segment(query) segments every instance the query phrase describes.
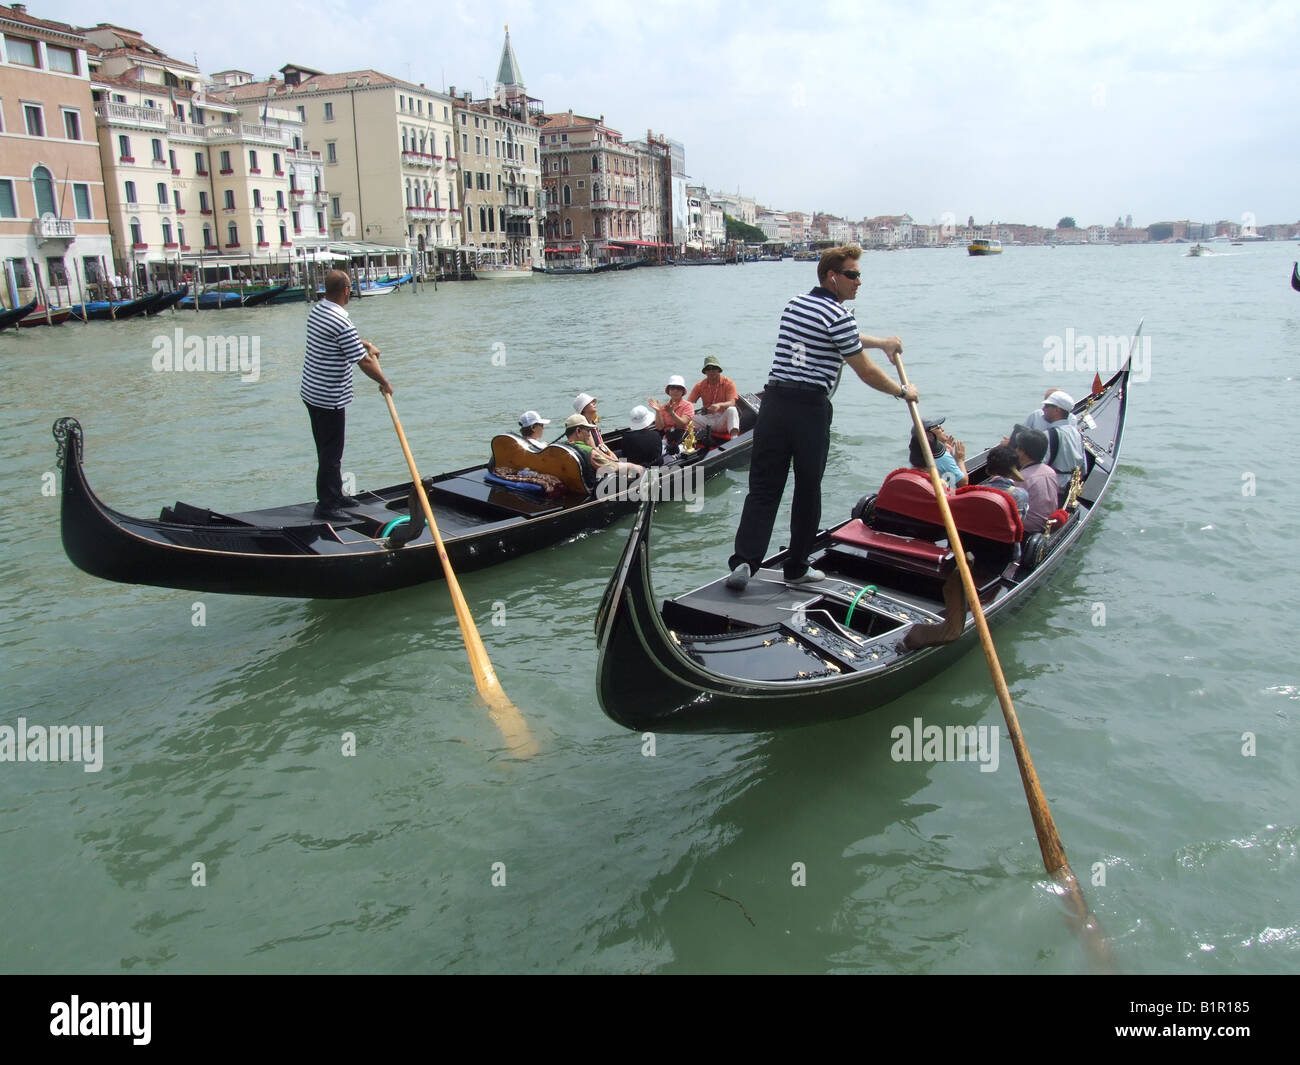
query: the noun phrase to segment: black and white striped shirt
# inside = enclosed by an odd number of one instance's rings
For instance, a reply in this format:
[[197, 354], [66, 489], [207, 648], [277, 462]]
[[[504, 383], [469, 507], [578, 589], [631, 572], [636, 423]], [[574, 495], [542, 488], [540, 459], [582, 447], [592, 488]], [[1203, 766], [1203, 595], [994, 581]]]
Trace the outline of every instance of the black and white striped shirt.
[[782, 315], [773, 363], [769, 375], [770, 380], [819, 385], [831, 392], [843, 367], [843, 360], [860, 352], [862, 345], [855, 317], [826, 288], [818, 287], [806, 294], [795, 297], [787, 305]]
[[313, 305], [307, 321], [306, 349], [300, 393], [302, 399], [312, 406], [328, 409], [344, 409], [353, 400], [353, 366], [367, 354], [345, 308], [324, 298]]

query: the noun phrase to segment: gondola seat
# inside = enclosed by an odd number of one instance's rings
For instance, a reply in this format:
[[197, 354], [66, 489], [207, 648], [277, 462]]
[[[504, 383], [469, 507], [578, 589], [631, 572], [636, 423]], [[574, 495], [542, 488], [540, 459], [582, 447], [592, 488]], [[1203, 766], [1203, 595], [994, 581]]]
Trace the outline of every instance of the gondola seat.
[[538, 453], [525, 445], [521, 438], [512, 434], [501, 434], [492, 439], [492, 470], [499, 466], [520, 469], [528, 469], [558, 477], [564, 485], [566, 491], [584, 496], [589, 495], [595, 485], [589, 485], [583, 466], [583, 457], [572, 448], [564, 444], [551, 444]]

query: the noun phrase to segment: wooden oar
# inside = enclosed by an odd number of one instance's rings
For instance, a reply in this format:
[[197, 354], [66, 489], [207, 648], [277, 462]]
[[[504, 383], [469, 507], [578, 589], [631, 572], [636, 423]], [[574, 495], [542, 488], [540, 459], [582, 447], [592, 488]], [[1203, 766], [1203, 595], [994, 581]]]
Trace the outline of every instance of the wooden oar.
[[[1113, 963], [1110, 944], [1098, 921], [1088, 908], [1077, 879], [1070, 867], [1047, 801], [1043, 793], [1018, 721], [960, 538], [946, 498], [946, 492], [936, 466], [916, 401], [909, 400], [908, 404], [916, 436], [924, 454], [950, 545], [959, 569], [967, 601], [971, 610], [1015, 753], [1045, 868], [1059, 886], [1091, 957], [1099, 967], [1109, 969]], [[895, 360], [901, 384], [906, 388], [909, 384], [900, 354]]]
[[438, 529], [433, 513], [391, 396], [385, 393], [385, 398], [441, 562], [478, 690], [489, 708], [490, 714], [512, 752], [521, 757], [530, 757], [537, 752], [537, 744], [518, 710], [503, 691], [464, 598]]

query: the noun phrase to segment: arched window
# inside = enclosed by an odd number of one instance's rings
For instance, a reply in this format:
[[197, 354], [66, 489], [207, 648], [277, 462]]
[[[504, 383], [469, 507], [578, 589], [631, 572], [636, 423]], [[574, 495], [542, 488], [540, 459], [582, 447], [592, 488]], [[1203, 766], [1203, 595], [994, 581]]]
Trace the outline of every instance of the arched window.
[[410, 179], [406, 179], [405, 184], [405, 202], [407, 207], [412, 206], [411, 184]]
[[138, 217], [131, 217], [129, 220], [129, 227], [133, 244], [138, 245], [144, 243], [143, 238], [141, 225]]
[[571, 204], [571, 192], [569, 184], [565, 184], [563, 187], [563, 204], [567, 206]]
[[567, 218], [564, 221], [564, 229], [566, 237], [572, 235], [572, 220]]
[[238, 228], [236, 223], [231, 222], [228, 227], [228, 246], [238, 246]]
[[171, 221], [169, 219], [163, 218], [161, 225], [163, 240], [164, 244], [169, 245], [173, 243], [173, 233]]
[[256, 231], [257, 241], [259, 245], [266, 243], [265, 239], [264, 224], [259, 220], [256, 225]]
[[592, 172], [598, 172], [600, 168], [599, 165], [599, 155], [593, 155], [592, 157], [591, 168]]
[[480, 233], [487, 231], [487, 223], [485, 209], [480, 205], [479, 211]]
[[49, 170], [43, 166], [38, 166], [33, 170], [32, 179], [35, 193], [36, 211], [38, 217], [48, 214], [57, 215], [57, 205], [54, 193], [53, 181]]

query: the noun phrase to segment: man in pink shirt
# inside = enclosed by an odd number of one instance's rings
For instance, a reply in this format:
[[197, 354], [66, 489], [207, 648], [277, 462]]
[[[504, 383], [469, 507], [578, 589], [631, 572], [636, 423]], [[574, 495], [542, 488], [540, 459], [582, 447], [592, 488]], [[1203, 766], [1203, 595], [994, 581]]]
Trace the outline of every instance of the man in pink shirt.
[[1026, 535], [1043, 532], [1048, 516], [1058, 509], [1058, 487], [1056, 471], [1044, 462], [1048, 448], [1046, 435], [1042, 431], [1021, 429], [1016, 434], [1014, 444], [1018, 452], [1023, 486], [1029, 496], [1029, 511], [1022, 524]]

